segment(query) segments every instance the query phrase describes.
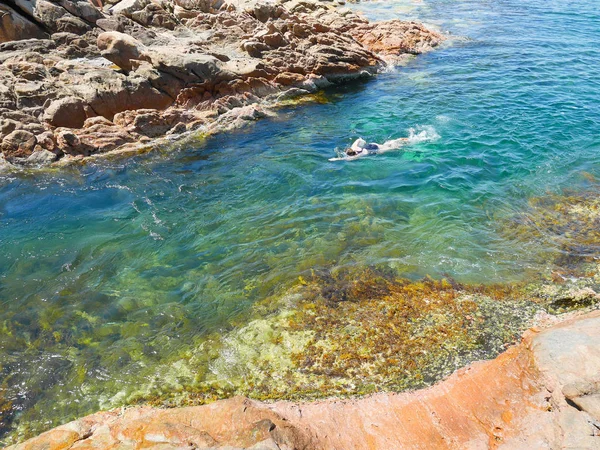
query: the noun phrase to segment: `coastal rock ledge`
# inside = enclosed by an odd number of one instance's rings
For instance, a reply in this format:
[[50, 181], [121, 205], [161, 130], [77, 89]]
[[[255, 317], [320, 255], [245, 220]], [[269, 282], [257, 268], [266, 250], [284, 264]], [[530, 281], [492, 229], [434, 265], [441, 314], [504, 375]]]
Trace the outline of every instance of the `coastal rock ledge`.
[[549, 321], [555, 322], [543, 329], [535, 328], [525, 333], [520, 344], [513, 346], [494, 360], [475, 363], [456, 372], [444, 381], [430, 388], [402, 394], [385, 393], [359, 399], [341, 400], [334, 399], [305, 403], [280, 402], [267, 404], [239, 397], [203, 406], [168, 409], [138, 407], [97, 413], [54, 429], [24, 443], [8, 447], [9, 450], [63, 449], [151, 449], [158, 450], [223, 448], [280, 449], [494, 449], [600, 449], [600, 310], [589, 313]]
[[418, 23], [393, 20], [373, 23], [345, 8], [338, 8], [345, 1], [289, 0], [108, 0], [104, 6], [102, 0], [0, 0], [0, 167], [46, 165], [60, 159], [66, 161], [146, 144], [159, 137], [194, 132], [208, 134], [241, 126], [266, 115], [265, 108], [348, 78], [374, 74], [390, 64], [433, 48], [443, 40], [442, 36]]

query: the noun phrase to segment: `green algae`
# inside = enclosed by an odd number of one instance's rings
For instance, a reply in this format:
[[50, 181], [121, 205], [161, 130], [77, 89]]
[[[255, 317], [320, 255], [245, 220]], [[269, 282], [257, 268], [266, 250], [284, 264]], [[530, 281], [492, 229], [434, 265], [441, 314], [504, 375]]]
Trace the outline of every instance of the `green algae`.
[[290, 98], [286, 98], [278, 101], [277, 104], [278, 107], [292, 107], [315, 103], [318, 104], [326, 104], [332, 101], [331, 95], [322, 90], [317, 91], [317, 92], [304, 95], [295, 96]]
[[570, 277], [587, 277], [594, 273], [594, 269], [588, 270], [589, 264], [594, 262], [600, 248], [600, 199], [598, 195], [598, 186], [593, 186], [590, 190], [574, 192], [567, 191], [557, 194], [552, 194], [531, 198], [528, 203], [528, 207], [516, 215], [501, 223], [500, 232], [511, 239], [523, 242], [535, 242], [541, 249], [549, 249], [538, 256], [545, 259], [552, 264], [551, 270], [553, 278], [557, 281]]
[[364, 268], [360, 270], [339, 269], [334, 272], [319, 272], [300, 279], [298, 285], [275, 305], [274, 299], [257, 304], [254, 319], [224, 335], [215, 334], [202, 345], [199, 352], [205, 356], [206, 370], [195, 385], [180, 391], [136, 399], [153, 405], [170, 406], [200, 404], [233, 395], [244, 395], [261, 400], [284, 399], [308, 399], [336, 396], [362, 395], [380, 391], [414, 389], [432, 384], [472, 361], [494, 357], [517, 339], [532, 322], [534, 315], [544, 308], [538, 302], [520, 297], [521, 286], [477, 286], [462, 285], [447, 279], [437, 281], [430, 278], [414, 281], [399, 278], [389, 269]]

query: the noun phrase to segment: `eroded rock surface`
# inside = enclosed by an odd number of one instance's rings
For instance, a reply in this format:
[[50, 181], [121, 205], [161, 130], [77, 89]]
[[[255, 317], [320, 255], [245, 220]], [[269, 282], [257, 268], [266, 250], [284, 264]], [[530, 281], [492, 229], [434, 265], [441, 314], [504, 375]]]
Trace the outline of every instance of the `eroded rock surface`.
[[[418, 24], [393, 20], [374, 24], [347, 10], [338, 10], [333, 3], [310, 0], [279, 0], [266, 2], [209, 0], [112, 0], [102, 7], [98, 1], [70, 0], [0, 0], [0, 141], [5, 164], [25, 164], [33, 152], [31, 136], [16, 144], [12, 133], [52, 133], [54, 159], [68, 159], [111, 151], [125, 144], [139, 143], [167, 134], [178, 134], [203, 127], [207, 133], [238, 126], [265, 115], [264, 107], [281, 99], [308, 93], [343, 78], [375, 73], [396, 58], [429, 50], [440, 42], [442, 37]], [[87, 120], [97, 117], [105, 119], [102, 125], [85, 126]], [[119, 138], [107, 139], [104, 132], [110, 127]], [[36, 158], [41, 163], [51, 158]]]
[[187, 448], [319, 449], [524, 449], [600, 449], [600, 312], [596, 311], [585, 315], [572, 316], [543, 330], [535, 329], [527, 332], [521, 342], [492, 361], [478, 362], [456, 372], [446, 380], [428, 389], [403, 394], [379, 394], [355, 400], [330, 400], [307, 403], [282, 402], [266, 404], [239, 397], [203, 406], [163, 410], [141, 407], [98, 413], [54, 429], [24, 443], [8, 448], [12, 450], [47, 449], [122, 449], [153, 448], [165, 450]]

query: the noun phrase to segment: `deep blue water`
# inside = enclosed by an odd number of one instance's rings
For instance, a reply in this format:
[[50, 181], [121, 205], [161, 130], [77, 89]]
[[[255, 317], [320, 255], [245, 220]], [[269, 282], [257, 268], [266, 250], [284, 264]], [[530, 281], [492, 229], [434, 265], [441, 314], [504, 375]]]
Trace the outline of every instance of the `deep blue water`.
[[[245, 130], [125, 160], [107, 161], [51, 173], [0, 176], [0, 357], [0, 396], [21, 410], [14, 423], [24, 429], [29, 424], [51, 424], [124, 402], [134, 389], [184, 387], [193, 375], [172, 365], [186, 360], [208, 333], [225, 329], [255, 302], [284, 291], [313, 268], [347, 265], [382, 264], [410, 277], [450, 275], [464, 282], [496, 282], [520, 280], [544, 270], [548, 262], [542, 257], [559, 250], [552, 241], [513, 242], [501, 229], [505, 219], [526, 209], [530, 198], [565, 189], [585, 189], [590, 178], [600, 173], [600, 15], [593, 1], [535, 0], [425, 0], [421, 2], [369, 2], [355, 6], [373, 19], [412, 18], [437, 27], [452, 36], [440, 49], [410, 61], [406, 66], [369, 80], [326, 90], [329, 102], [281, 109], [277, 118], [262, 120]], [[328, 162], [335, 152], [359, 137], [379, 143], [411, 134], [422, 136], [400, 150], [351, 162]]]

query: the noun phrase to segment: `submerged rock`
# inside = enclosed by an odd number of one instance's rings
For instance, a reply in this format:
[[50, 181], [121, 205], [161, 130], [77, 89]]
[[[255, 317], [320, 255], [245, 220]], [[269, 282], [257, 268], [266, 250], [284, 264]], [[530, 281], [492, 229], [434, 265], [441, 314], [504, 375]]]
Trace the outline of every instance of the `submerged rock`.
[[344, 400], [335, 399], [305, 403], [281, 402], [266, 404], [241, 397], [216, 402], [209, 405], [165, 410], [141, 407], [97, 413], [47, 432], [22, 444], [7, 447], [11, 450], [50, 448], [58, 450], [72, 448], [116, 448], [121, 446], [143, 448], [159, 445], [163, 449], [219, 447], [309, 449], [360, 448], [413, 449], [482, 448], [515, 449], [597, 448], [600, 442], [596, 424], [600, 421], [600, 332], [600, 311], [581, 316], [574, 316], [543, 330], [538, 328], [526, 333], [521, 343], [511, 348], [492, 361], [478, 362], [456, 372], [446, 380], [430, 388], [403, 394], [383, 393], [360, 399]]

